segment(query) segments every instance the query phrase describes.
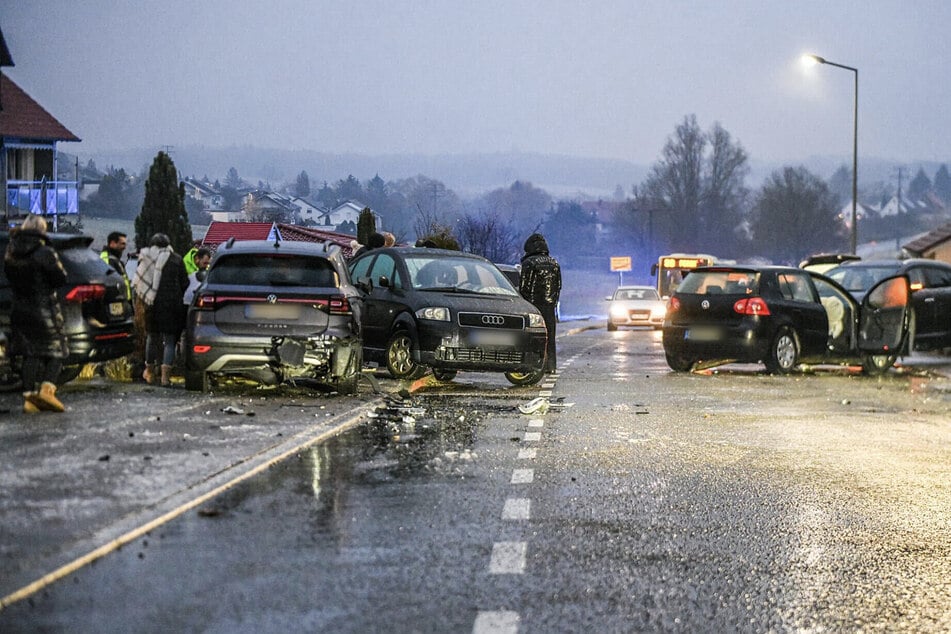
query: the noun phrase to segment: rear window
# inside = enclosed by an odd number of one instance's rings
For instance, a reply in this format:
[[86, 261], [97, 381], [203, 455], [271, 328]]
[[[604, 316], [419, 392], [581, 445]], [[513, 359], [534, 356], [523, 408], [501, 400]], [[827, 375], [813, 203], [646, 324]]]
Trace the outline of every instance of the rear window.
[[614, 299], [617, 300], [659, 300], [659, 296], [655, 288], [638, 288], [636, 289], [618, 289], [615, 294]]
[[883, 279], [897, 274], [901, 264], [897, 262], [893, 265], [881, 266], [844, 266], [836, 268], [825, 274], [851, 292], [866, 292], [875, 284]]
[[69, 247], [56, 250], [67, 273], [69, 283], [76, 283], [102, 280], [111, 274], [118, 277], [118, 273], [102, 259], [99, 254], [86, 247]]
[[755, 291], [758, 280], [758, 273], [747, 271], [695, 271], [688, 274], [678, 287], [676, 292], [680, 293], [701, 294], [705, 295], [716, 294], [748, 294]]
[[331, 262], [324, 258], [299, 256], [254, 254], [239, 254], [220, 258], [208, 272], [206, 283], [222, 285], [257, 286], [296, 286], [319, 287], [339, 287], [339, 278]]

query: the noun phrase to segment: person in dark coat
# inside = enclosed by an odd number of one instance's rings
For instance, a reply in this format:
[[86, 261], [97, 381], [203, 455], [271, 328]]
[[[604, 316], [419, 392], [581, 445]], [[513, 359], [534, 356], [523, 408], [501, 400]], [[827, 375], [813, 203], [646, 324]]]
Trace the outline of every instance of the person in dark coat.
[[141, 250], [133, 284], [136, 295], [145, 307], [145, 323], [147, 335], [146, 348], [146, 366], [142, 376], [149, 384], [154, 384], [161, 363], [160, 383], [164, 386], [170, 385], [170, 377], [178, 339], [185, 327], [187, 308], [183, 302], [183, 296], [190, 283], [182, 257], [175, 253], [166, 234], [158, 233], [152, 237], [149, 248]]
[[559, 299], [562, 282], [559, 263], [549, 254], [549, 249], [545, 239], [540, 233], [534, 233], [526, 241], [524, 246], [525, 254], [521, 261], [521, 272], [519, 288], [520, 294], [540, 311], [544, 319], [548, 335], [544, 369], [546, 373], [552, 373], [557, 369], [555, 340], [556, 332], [556, 306]]
[[23, 412], [30, 413], [45, 411], [64, 412], [65, 408], [56, 396], [56, 382], [68, 351], [62, 308], [56, 290], [66, 282], [67, 275], [55, 250], [48, 244], [45, 219], [37, 215], [29, 215], [19, 228], [12, 230], [4, 261], [4, 269], [12, 290], [10, 355], [22, 357], [21, 376], [24, 392]]

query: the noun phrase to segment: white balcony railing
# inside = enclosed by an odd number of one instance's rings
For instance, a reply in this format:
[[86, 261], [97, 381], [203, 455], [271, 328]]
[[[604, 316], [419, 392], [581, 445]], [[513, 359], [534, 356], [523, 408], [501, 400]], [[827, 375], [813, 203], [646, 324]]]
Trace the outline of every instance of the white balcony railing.
[[7, 180], [6, 202], [6, 216], [23, 215], [30, 213], [45, 215], [53, 215], [76, 214], [79, 210], [79, 202], [77, 181], [37, 181]]

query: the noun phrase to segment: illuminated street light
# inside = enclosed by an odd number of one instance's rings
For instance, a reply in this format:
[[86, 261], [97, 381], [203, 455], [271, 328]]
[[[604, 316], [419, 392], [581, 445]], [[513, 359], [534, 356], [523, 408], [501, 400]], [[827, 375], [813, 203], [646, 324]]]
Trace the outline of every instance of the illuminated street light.
[[850, 245], [850, 252], [855, 255], [857, 247], [857, 162], [858, 98], [858, 69], [853, 67], [833, 62], [817, 55], [807, 54], [802, 57], [802, 62], [809, 65], [824, 64], [848, 70], [854, 73], [854, 106], [853, 129], [853, 156], [852, 179], [852, 199]]

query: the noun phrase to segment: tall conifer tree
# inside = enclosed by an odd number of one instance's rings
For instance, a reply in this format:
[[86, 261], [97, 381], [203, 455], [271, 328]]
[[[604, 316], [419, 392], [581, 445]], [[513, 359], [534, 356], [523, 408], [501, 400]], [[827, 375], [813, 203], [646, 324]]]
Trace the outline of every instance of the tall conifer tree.
[[135, 243], [137, 248], [146, 247], [154, 233], [163, 233], [167, 234], [176, 253], [183, 254], [193, 246], [193, 238], [185, 204], [185, 195], [184, 184], [179, 182], [175, 166], [169, 155], [160, 151], [152, 163], [145, 186], [145, 196], [141, 211], [135, 220]]

